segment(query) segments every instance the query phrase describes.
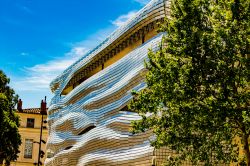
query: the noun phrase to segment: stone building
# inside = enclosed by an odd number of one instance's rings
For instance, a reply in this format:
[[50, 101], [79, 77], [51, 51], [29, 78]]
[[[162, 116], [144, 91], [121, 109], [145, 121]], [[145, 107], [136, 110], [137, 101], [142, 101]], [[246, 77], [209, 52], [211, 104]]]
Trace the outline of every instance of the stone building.
[[[39, 146], [41, 127], [42, 117], [40, 108], [32, 108], [24, 109], [19, 105], [17, 112], [20, 118], [20, 123], [19, 132], [21, 136], [21, 139], [22, 143], [19, 148], [20, 153], [17, 155], [19, 156], [17, 160], [11, 163], [11, 166], [32, 166], [37, 165], [38, 161]], [[46, 123], [43, 123], [42, 138], [45, 142], [47, 142], [48, 132]], [[44, 152], [44, 154], [46, 149], [46, 145], [45, 143], [41, 143], [41, 148]], [[47, 115], [43, 115], [43, 121], [47, 120]], [[44, 161], [46, 157], [45, 155], [41, 160], [41, 161], [44, 165]]]

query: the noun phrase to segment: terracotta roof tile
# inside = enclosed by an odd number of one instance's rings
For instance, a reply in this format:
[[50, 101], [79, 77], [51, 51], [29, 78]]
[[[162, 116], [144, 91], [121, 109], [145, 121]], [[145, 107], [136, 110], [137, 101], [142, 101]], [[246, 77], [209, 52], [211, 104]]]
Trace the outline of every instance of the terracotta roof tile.
[[22, 109], [22, 111], [18, 111], [17, 109], [17, 112], [21, 113], [34, 114], [40, 114], [40, 108], [29, 108], [25, 109]]

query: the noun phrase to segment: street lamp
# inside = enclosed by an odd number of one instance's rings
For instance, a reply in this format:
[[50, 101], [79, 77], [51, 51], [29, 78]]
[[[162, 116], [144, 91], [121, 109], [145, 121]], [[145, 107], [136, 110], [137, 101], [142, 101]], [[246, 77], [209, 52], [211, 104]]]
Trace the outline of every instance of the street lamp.
[[42, 116], [41, 124], [40, 133], [40, 140], [39, 142], [35, 142], [33, 143], [38, 143], [39, 145], [39, 150], [38, 159], [38, 163], [34, 163], [34, 165], [38, 165], [38, 166], [42, 165], [42, 162], [39, 160], [44, 157], [45, 153], [45, 152], [41, 150], [41, 145], [42, 143], [46, 144], [46, 141], [42, 139], [42, 131], [44, 127], [43, 124], [45, 123], [46, 125], [47, 121], [45, 120], [43, 120], [43, 116], [46, 115], [47, 115], [47, 108], [46, 97], [45, 95], [45, 100], [43, 101], [42, 99], [41, 104], [40, 113]]

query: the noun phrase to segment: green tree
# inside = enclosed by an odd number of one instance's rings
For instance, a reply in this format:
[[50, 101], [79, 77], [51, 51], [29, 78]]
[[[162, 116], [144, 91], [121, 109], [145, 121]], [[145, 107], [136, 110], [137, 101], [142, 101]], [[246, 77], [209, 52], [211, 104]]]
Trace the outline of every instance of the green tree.
[[[146, 78], [147, 88], [139, 92], [133, 92], [134, 98], [130, 104], [130, 109], [137, 112], [142, 116], [141, 120], [133, 122], [133, 133], [142, 132], [146, 130], [152, 130], [156, 137], [152, 142], [152, 146], [157, 148], [166, 146], [176, 151], [177, 155], [170, 157], [167, 161], [169, 165], [178, 165], [187, 160], [191, 161], [194, 165], [202, 162], [206, 165], [213, 165], [221, 162], [226, 163], [233, 162], [250, 165], [249, 139], [250, 129], [250, 75], [249, 42], [250, 26], [249, 28], [250, 13], [249, 8], [250, 4], [250, 0], [171, 0], [171, 15], [161, 26], [160, 31], [166, 32], [159, 51], [155, 52], [149, 51], [149, 61], [145, 63], [148, 70]], [[239, 154], [240, 146], [243, 150], [244, 156], [240, 159]]]
[[12, 161], [17, 159], [17, 155], [19, 152], [18, 148], [21, 143], [21, 139], [20, 135], [18, 131], [19, 123], [19, 117], [15, 114], [15, 110], [14, 108], [17, 102], [18, 97], [15, 93], [13, 89], [8, 86], [10, 79], [6, 77], [6, 76], [0, 69], [0, 165], [2, 165], [4, 160], [6, 165], [9, 165], [11, 160]]

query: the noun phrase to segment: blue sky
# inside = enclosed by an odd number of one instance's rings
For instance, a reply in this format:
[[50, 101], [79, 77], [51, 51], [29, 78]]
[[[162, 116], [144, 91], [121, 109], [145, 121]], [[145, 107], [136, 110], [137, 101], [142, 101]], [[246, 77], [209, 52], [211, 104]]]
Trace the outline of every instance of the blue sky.
[[10, 85], [14, 88], [16, 92], [23, 101], [23, 108], [39, 107], [41, 99], [46, 95], [49, 100], [52, 96], [49, 87], [49, 82], [80, 57], [103, 40], [113, 31], [125, 22], [128, 18], [132, 17], [135, 13], [145, 5], [149, 0], [74, 0], [0, 0], [0, 70], [3, 70], [11, 80]]

